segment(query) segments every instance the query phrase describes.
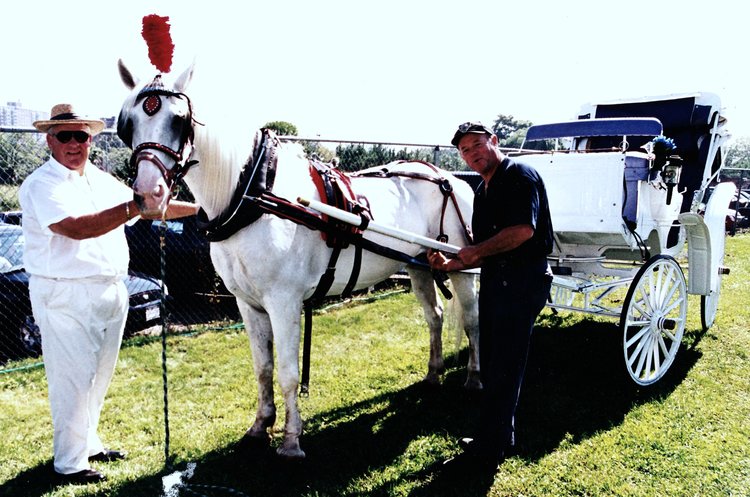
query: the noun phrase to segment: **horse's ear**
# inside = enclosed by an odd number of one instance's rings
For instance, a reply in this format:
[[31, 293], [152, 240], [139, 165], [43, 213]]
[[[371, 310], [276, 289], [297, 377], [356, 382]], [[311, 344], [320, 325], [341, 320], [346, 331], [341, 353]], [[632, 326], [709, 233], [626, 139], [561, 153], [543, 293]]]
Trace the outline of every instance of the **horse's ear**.
[[174, 86], [176, 91], [181, 92], [185, 92], [192, 78], [194, 70], [195, 62], [194, 60], [189, 67], [182, 73], [176, 81]]
[[136, 86], [138, 82], [138, 78], [134, 77], [121, 59], [118, 59], [118, 68], [121, 79], [127, 88], [132, 90]]

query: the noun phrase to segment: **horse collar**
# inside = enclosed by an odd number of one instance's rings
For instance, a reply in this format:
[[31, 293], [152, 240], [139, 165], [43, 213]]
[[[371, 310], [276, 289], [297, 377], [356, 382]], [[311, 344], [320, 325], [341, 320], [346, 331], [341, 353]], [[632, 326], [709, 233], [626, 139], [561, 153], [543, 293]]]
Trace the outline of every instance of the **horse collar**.
[[276, 148], [279, 144], [278, 139], [272, 131], [264, 128], [257, 132], [253, 149], [253, 153], [244, 166], [231, 200], [226, 209], [214, 219], [209, 220], [205, 211], [201, 208], [198, 214], [198, 224], [200, 229], [204, 230], [209, 241], [221, 241], [227, 239], [241, 229], [255, 222], [264, 212], [257, 204], [250, 201], [246, 197], [259, 197], [264, 193], [271, 192], [275, 181], [277, 158]]

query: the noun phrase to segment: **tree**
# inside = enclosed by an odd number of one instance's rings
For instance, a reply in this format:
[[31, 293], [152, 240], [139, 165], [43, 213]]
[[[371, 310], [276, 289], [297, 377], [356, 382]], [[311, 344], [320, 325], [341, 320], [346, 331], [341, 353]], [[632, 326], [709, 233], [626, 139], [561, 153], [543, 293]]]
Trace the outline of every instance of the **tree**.
[[264, 127], [273, 130], [277, 134], [281, 136], [298, 136], [298, 131], [297, 127], [293, 124], [285, 121], [272, 121], [267, 123], [266, 123]]
[[324, 163], [328, 163], [332, 162], [335, 157], [335, 153], [326, 147], [322, 145], [318, 142], [310, 141], [301, 141], [305, 153], [307, 157], [317, 159]]
[[493, 131], [498, 137], [499, 146], [504, 147], [511, 147], [516, 148], [520, 147], [525, 137], [526, 130], [533, 124], [529, 121], [524, 121], [516, 120], [513, 116], [507, 115], [499, 114], [493, 124]]
[[38, 140], [34, 134], [20, 133], [0, 133], [0, 183], [5, 184], [18, 185], [28, 174], [45, 161], [48, 154], [45, 143]]
[[742, 137], [739, 138], [729, 145], [725, 147], [725, 167], [731, 168], [750, 169], [750, 137]]

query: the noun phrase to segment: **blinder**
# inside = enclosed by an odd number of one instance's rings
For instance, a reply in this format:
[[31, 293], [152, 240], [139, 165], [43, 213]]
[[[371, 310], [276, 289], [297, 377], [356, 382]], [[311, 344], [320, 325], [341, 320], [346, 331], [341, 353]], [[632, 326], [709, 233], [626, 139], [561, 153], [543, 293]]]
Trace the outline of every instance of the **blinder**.
[[133, 125], [132, 120], [128, 117], [126, 118], [127, 115], [125, 111], [121, 111], [117, 123], [117, 135], [120, 139], [127, 147], [132, 148], [133, 129]]

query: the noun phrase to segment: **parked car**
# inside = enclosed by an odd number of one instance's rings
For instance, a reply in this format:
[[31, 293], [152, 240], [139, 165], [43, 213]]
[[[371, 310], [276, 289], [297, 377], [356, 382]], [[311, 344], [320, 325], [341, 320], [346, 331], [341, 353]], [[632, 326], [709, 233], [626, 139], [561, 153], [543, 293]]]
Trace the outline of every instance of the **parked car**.
[[21, 225], [22, 217], [22, 211], [18, 210], [12, 210], [8, 211], [0, 212], [0, 223], [12, 224], [17, 225]]
[[[725, 220], [725, 230], [732, 233], [736, 230], [750, 227], [750, 201], [750, 195], [745, 191], [735, 192], [735, 194], [727, 209]], [[713, 192], [714, 186], [709, 186], [704, 199], [700, 207], [701, 212], [703, 210]]]
[[[23, 235], [21, 226], [0, 223], [0, 364], [12, 359], [38, 355], [41, 351], [41, 337], [32, 315], [28, 288], [29, 276], [23, 268]], [[130, 295], [129, 308], [125, 331], [126, 336], [160, 323], [162, 294], [161, 283], [158, 279], [131, 271], [123, 279]], [[165, 296], [169, 295], [165, 287]]]
[[[205, 236], [198, 228], [196, 215], [167, 221], [164, 231], [165, 282], [176, 302], [207, 295], [229, 294], [214, 269], [210, 256], [209, 243]], [[161, 248], [162, 220], [140, 220], [132, 226], [125, 226], [130, 252], [130, 269], [161, 278]]]

